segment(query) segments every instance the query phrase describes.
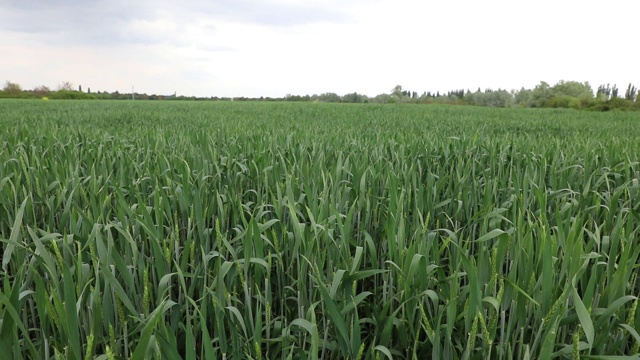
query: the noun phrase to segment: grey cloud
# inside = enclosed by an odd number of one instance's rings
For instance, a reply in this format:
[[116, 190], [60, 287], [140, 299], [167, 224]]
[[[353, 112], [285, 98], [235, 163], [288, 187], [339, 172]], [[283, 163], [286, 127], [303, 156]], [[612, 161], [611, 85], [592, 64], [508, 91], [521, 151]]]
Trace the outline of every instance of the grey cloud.
[[134, 42], [139, 39], [127, 33], [127, 26], [132, 20], [150, 18], [154, 15], [145, 11], [143, 7], [139, 4], [127, 2], [113, 1], [108, 2], [94, 1], [65, 0], [53, 2], [38, 0], [26, 0], [22, 1], [0, 1], [0, 29], [16, 32], [44, 36], [51, 40], [67, 45], [82, 44], [103, 44], [123, 42]]
[[0, 0], [0, 31], [9, 31], [42, 36], [57, 44], [67, 45], [151, 44], [172, 41], [161, 34], [146, 33], [134, 30], [131, 25], [137, 21], [153, 21], [161, 18], [163, 14], [169, 14], [178, 27], [195, 19], [207, 19], [213, 24], [220, 20], [274, 27], [286, 27], [323, 22], [334, 23], [341, 23], [349, 21], [348, 15], [338, 10], [324, 8], [304, 2], [300, 4], [285, 4], [274, 1], [222, 0], [213, 1], [197, 0], [186, 0], [181, 2], [141, 0], [135, 2], [122, 0], [108, 1], [66, 0]]

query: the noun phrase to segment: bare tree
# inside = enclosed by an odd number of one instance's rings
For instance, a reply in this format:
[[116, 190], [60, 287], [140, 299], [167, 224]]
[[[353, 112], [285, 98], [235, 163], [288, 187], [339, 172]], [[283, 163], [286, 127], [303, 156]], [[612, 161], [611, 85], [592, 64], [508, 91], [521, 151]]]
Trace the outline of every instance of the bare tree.
[[4, 87], [3, 86], [3, 91], [7, 92], [13, 96], [19, 96], [22, 91], [22, 87], [18, 84], [7, 80]]
[[74, 86], [71, 82], [67, 81], [64, 82], [58, 85], [58, 90], [63, 90], [72, 91], [74, 90]]
[[48, 96], [50, 92], [50, 88], [44, 85], [41, 85], [34, 88], [33, 93], [38, 97], [44, 97]]

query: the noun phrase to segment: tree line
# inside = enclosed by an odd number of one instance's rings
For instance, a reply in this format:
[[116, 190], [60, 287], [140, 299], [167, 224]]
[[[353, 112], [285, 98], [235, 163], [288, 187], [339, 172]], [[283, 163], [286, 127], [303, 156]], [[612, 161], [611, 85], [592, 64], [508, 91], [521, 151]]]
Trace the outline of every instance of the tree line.
[[354, 92], [340, 96], [332, 92], [310, 95], [287, 95], [283, 97], [261, 97], [257, 98], [245, 97], [203, 97], [153, 94], [109, 92], [104, 91], [92, 92], [89, 87], [84, 92], [81, 85], [76, 88], [71, 82], [62, 82], [55, 91], [44, 85], [26, 91], [17, 83], [7, 81], [0, 92], [0, 98], [45, 99], [91, 99], [114, 100], [192, 100], [213, 101], [219, 100], [234, 101], [287, 101], [310, 102], [355, 103], [405, 103], [465, 105], [495, 107], [558, 108], [569, 108], [581, 110], [603, 111], [614, 110], [640, 110], [640, 94], [634, 85], [629, 84], [623, 93], [615, 84], [600, 85], [595, 92], [588, 82], [567, 81], [561, 80], [553, 86], [543, 81], [531, 89], [522, 88], [518, 90], [492, 89], [478, 89], [474, 92], [462, 89], [445, 92], [418, 92], [404, 89], [399, 84], [388, 92], [372, 97]]

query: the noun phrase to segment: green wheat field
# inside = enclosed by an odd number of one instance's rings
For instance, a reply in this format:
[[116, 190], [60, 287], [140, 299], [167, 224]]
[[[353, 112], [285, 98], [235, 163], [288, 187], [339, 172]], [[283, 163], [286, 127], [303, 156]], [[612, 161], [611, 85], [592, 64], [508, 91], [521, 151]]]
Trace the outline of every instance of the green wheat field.
[[10, 101], [0, 101], [0, 354], [10, 359], [640, 359], [639, 265], [640, 241], [640, 113], [598, 113], [545, 109], [500, 109], [447, 106], [208, 102]]

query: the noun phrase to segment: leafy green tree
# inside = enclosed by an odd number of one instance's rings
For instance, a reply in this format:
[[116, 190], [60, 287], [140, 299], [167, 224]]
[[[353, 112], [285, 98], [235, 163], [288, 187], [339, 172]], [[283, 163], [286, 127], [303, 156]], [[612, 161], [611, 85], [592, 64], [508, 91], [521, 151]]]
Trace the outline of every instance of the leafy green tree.
[[396, 102], [397, 100], [397, 98], [391, 95], [387, 94], [380, 94], [371, 99], [371, 102], [376, 103], [389, 103]]
[[363, 103], [368, 101], [368, 97], [366, 95], [358, 94], [357, 92], [353, 92], [345, 95], [342, 97], [343, 101], [343, 102], [350, 103]]
[[328, 92], [329, 93], [325, 93], [316, 96], [316, 99], [323, 102], [341, 102], [342, 98], [337, 94], [336, 93]]
[[532, 96], [531, 107], [541, 107], [545, 106], [546, 102], [553, 97], [553, 93], [549, 84], [543, 81], [542, 81], [532, 90]]
[[397, 85], [392, 89], [391, 94], [391, 95], [397, 97], [395, 98], [401, 99], [404, 97], [403, 90], [401, 85]]
[[625, 99], [630, 101], [634, 101], [636, 99], [636, 95], [637, 91], [636, 87], [629, 83], [628, 87], [625, 93]]
[[523, 87], [518, 91], [516, 92], [514, 97], [514, 101], [517, 106], [524, 107], [531, 107], [533, 102], [533, 91], [530, 89], [526, 89]]
[[561, 80], [550, 89], [550, 93], [551, 97], [547, 99], [542, 106], [556, 108], [570, 108], [579, 109], [585, 107], [587, 107], [593, 98], [593, 91], [589, 83], [587, 82], [582, 83], [574, 81], [565, 81]]
[[596, 93], [596, 99], [600, 101], [605, 101], [609, 99], [611, 95], [611, 89], [609, 84], [605, 85], [600, 85]]
[[500, 89], [497, 90], [487, 89], [483, 92], [479, 90], [474, 93], [468, 94], [465, 97], [466, 102], [472, 105], [492, 107], [510, 107], [514, 104], [514, 99], [512, 95], [508, 91]]
[[501, 89], [496, 90], [498, 91], [493, 91], [488, 94], [487, 106], [494, 107], [512, 107], [514, 99], [512, 95], [508, 91]]
[[617, 85], [614, 85], [611, 90], [611, 99], [615, 99], [619, 97], [619, 88], [618, 90]]
[[587, 82], [582, 83], [574, 81], [565, 81], [561, 80], [555, 85], [551, 89], [553, 96], [567, 96], [581, 99], [582, 98], [589, 99], [593, 98], [593, 91], [591, 85]]

